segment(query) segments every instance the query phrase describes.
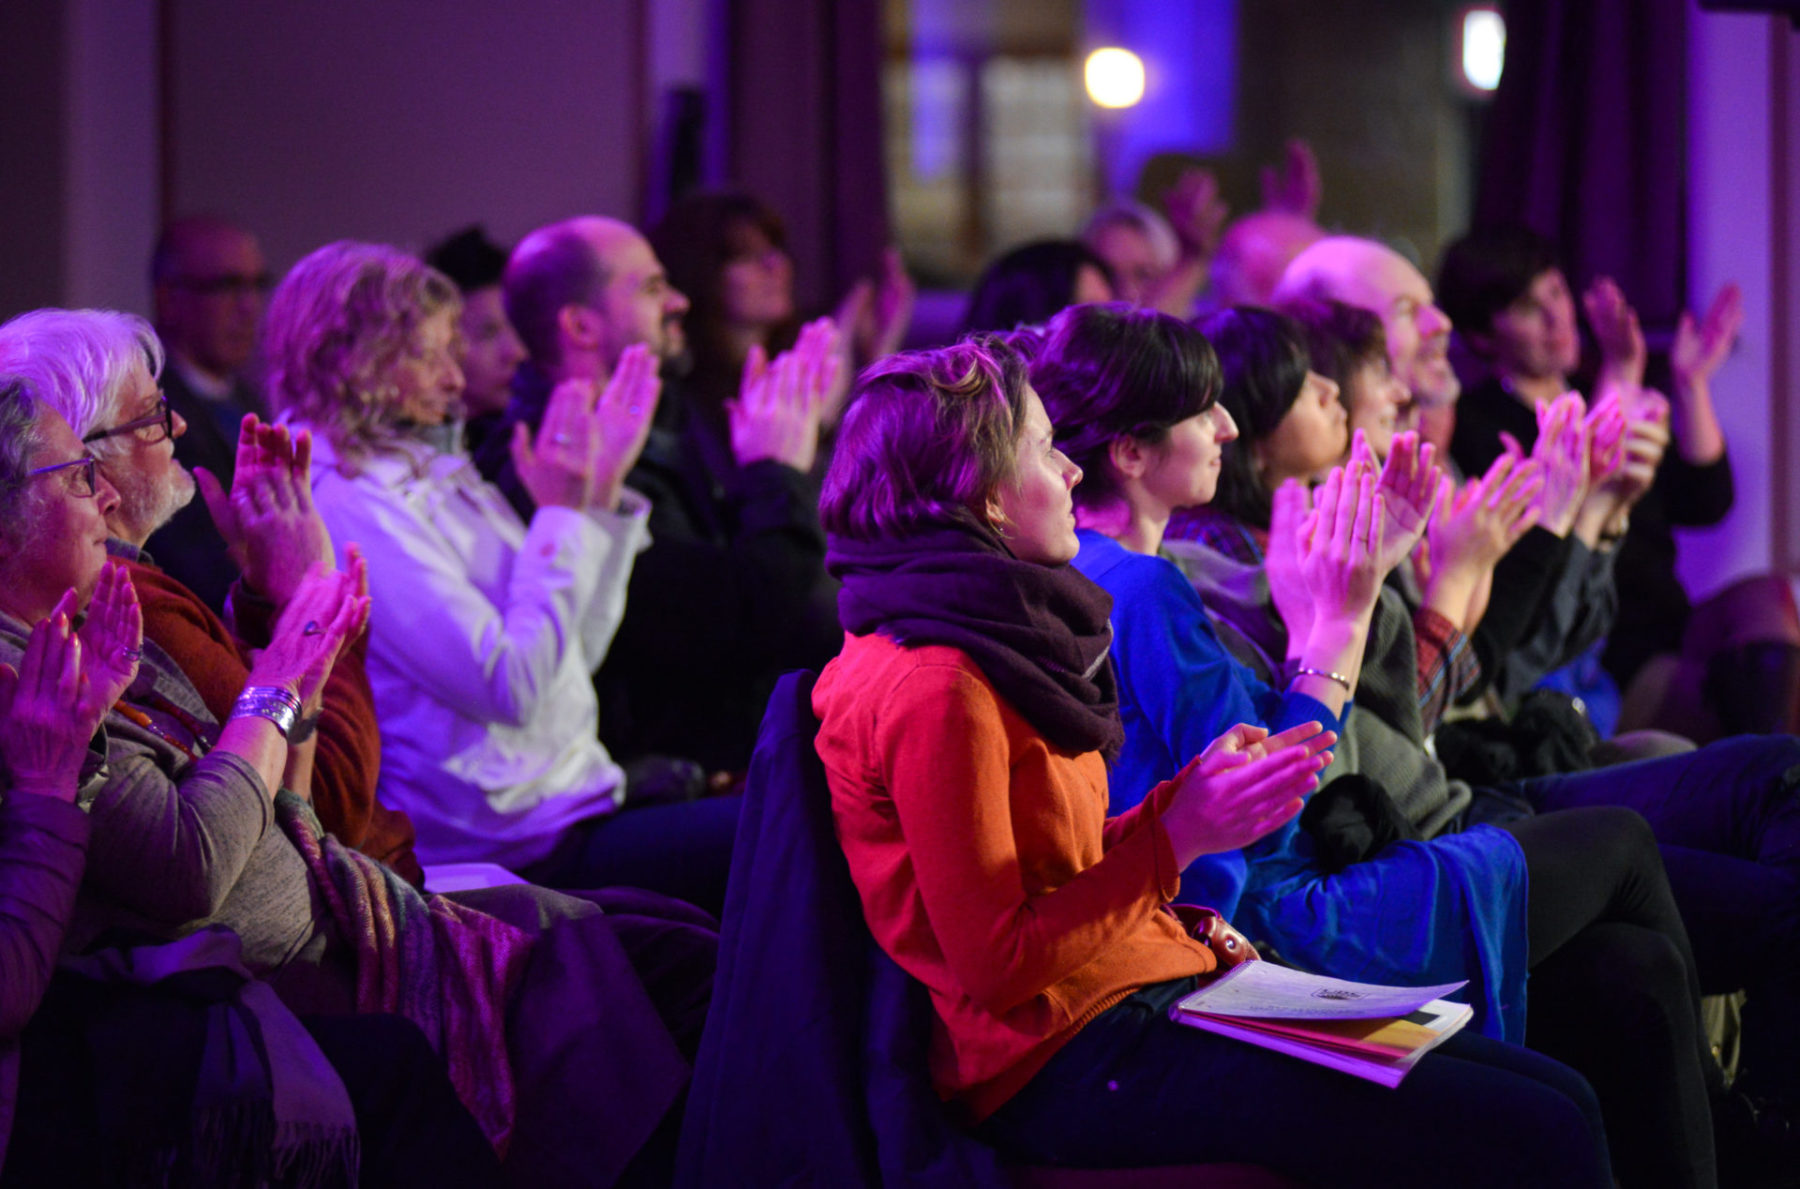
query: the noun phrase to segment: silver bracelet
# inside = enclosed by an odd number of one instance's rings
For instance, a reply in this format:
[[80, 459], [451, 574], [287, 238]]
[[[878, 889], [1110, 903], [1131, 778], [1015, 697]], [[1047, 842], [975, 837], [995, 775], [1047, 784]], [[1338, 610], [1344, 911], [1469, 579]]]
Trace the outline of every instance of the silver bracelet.
[[248, 686], [240, 693], [233, 707], [231, 718], [250, 716], [261, 717], [272, 723], [285, 739], [293, 728], [301, 708], [301, 702], [297, 695], [282, 687]]
[[1352, 688], [1350, 679], [1335, 672], [1304, 666], [1300, 666], [1296, 668], [1294, 676], [1309, 675], [1329, 680], [1337, 683], [1348, 693]]

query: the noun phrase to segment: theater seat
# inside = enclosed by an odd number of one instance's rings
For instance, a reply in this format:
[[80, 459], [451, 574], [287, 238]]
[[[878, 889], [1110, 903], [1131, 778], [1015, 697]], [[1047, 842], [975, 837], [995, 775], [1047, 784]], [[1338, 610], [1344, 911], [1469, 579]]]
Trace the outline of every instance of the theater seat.
[[812, 673], [783, 676], [771, 698], [748, 775], [722, 921], [715, 994], [696, 1066], [681, 1138], [676, 1184], [691, 1189], [765, 1185], [1027, 1187], [1034, 1189], [1185, 1186], [1218, 1189], [1286, 1189], [1295, 1183], [1240, 1164], [1116, 1171], [1005, 1167], [996, 1154], [953, 1125], [931, 1087], [924, 1054], [933, 1019], [926, 991], [874, 945], [836, 836], [825, 775], [812, 745], [819, 727], [811, 712]]

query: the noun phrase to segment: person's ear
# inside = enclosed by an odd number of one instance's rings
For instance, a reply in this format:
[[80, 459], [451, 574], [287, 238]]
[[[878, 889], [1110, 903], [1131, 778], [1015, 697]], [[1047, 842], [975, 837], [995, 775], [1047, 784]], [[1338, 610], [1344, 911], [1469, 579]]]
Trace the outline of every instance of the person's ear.
[[557, 311], [556, 322], [558, 336], [563, 347], [581, 350], [592, 350], [598, 347], [601, 336], [601, 321], [599, 313], [591, 307], [571, 304], [563, 306]]
[[1111, 440], [1108, 447], [1108, 461], [1120, 478], [1141, 479], [1149, 470], [1153, 461], [1152, 450], [1134, 435], [1124, 434]]

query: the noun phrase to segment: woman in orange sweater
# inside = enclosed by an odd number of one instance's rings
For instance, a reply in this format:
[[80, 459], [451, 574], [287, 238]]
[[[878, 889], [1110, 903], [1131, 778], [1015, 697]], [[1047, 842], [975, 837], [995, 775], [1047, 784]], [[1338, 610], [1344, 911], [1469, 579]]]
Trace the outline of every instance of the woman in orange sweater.
[[[821, 502], [847, 641], [818, 682], [813, 700], [839, 835], [875, 939], [929, 990], [937, 1017], [929, 1060], [936, 1087], [988, 1143], [1023, 1161], [1095, 1168], [1251, 1161], [1329, 1185], [1609, 1185], [1599, 1108], [1580, 1075], [1538, 1055], [1465, 1033], [1431, 1053], [1396, 1091], [1171, 1022], [1167, 1009], [1217, 966], [1211, 950], [1189, 937], [1167, 906], [1189, 861], [1250, 842], [1296, 812], [1335, 736], [1311, 722], [1276, 735], [1236, 726], [1130, 812], [1107, 820], [1106, 760], [1123, 739], [1109, 654], [1111, 599], [1068, 565], [1077, 550], [1070, 494], [1081, 472], [1058, 451], [1021, 357], [1002, 340], [981, 337], [941, 351], [896, 356], [864, 374], [841, 430]], [[1332, 510], [1336, 557], [1370, 549], [1375, 496], [1363, 489]]]

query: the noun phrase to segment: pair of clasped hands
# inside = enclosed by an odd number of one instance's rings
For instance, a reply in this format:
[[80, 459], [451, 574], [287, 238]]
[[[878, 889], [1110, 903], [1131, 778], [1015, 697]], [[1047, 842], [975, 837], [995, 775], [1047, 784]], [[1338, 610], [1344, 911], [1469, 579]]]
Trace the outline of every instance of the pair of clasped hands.
[[[1349, 461], [1331, 471], [1315, 493], [1296, 480], [1284, 483], [1274, 495], [1266, 565], [1271, 592], [1290, 633], [1290, 657], [1310, 669], [1355, 676], [1372, 612], [1385, 574], [1409, 556], [1422, 539], [1441, 499], [1434, 448], [1411, 433], [1397, 434], [1385, 465], [1378, 465], [1361, 432], [1355, 434]], [[1176, 776], [1177, 787], [1161, 817], [1180, 867], [1203, 855], [1241, 848], [1277, 828], [1301, 811], [1304, 796], [1316, 788], [1337, 736], [1315, 721], [1272, 735], [1262, 727], [1239, 723], [1216, 740]]]

